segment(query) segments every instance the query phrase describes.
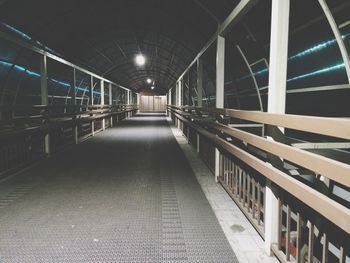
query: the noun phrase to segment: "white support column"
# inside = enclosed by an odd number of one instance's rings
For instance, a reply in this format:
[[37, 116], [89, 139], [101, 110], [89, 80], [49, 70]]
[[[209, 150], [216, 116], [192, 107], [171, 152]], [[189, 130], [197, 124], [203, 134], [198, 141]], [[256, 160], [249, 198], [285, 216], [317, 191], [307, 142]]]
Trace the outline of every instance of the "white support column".
[[[271, 34], [270, 53], [269, 83], [268, 102], [268, 113], [285, 113], [286, 90], [287, 78], [288, 46], [289, 24], [290, 0], [272, 0]], [[271, 255], [271, 245], [278, 242], [278, 201], [273, 189], [272, 184], [269, 180], [267, 180], [265, 196], [265, 223], [264, 221], [265, 229], [265, 250], [267, 254]]]
[[[178, 100], [177, 104], [178, 106], [182, 106], [182, 99], [183, 83], [183, 79], [181, 78], [178, 82]], [[178, 119], [177, 125], [178, 129], [181, 129], [182, 122], [179, 120]]]
[[[112, 83], [109, 83], [109, 105], [112, 106], [113, 106], [113, 102], [112, 91]], [[110, 127], [113, 127], [113, 116], [111, 116], [110, 119]]]
[[178, 93], [178, 106], [182, 106], [183, 99], [182, 96], [183, 98], [182, 92], [183, 94], [183, 80], [182, 78], [179, 82]]
[[138, 108], [137, 113], [140, 113], [140, 98], [141, 100], [140, 96], [141, 96], [138, 92], [137, 94], [137, 102]]
[[[94, 105], [94, 78], [95, 77], [91, 76], [90, 83], [90, 105]], [[93, 120], [91, 123], [91, 131], [93, 137], [95, 134], [95, 124]]]
[[90, 105], [94, 105], [94, 78], [95, 77], [91, 76], [90, 81]]
[[[76, 95], [76, 72], [75, 68], [73, 68], [71, 84], [72, 95], [73, 105], [76, 106], [77, 106]], [[78, 129], [77, 125], [74, 125], [73, 128], [73, 139], [75, 144], [78, 144]]]
[[[221, 36], [218, 36], [217, 43], [216, 67], [216, 108], [223, 108], [224, 106], [224, 80], [225, 58], [225, 38]], [[215, 178], [216, 182], [218, 182], [218, 178], [220, 174], [220, 170], [221, 160], [220, 153], [218, 149], [215, 149]]]
[[[198, 58], [197, 63], [197, 105], [198, 107], [202, 107], [203, 105], [203, 60], [200, 58]], [[197, 132], [196, 138], [197, 137], [197, 152], [199, 155], [200, 149], [200, 136]]]
[[200, 57], [197, 61], [197, 105], [200, 107], [202, 107], [203, 93], [203, 62], [201, 58]]
[[[127, 90], [127, 105], [130, 105], [130, 90]], [[127, 115], [128, 119], [131, 115], [130, 112], [128, 112]]]
[[[44, 54], [40, 59], [40, 63], [41, 81], [41, 104], [47, 106], [49, 102], [48, 97], [48, 92], [47, 73], [47, 58]], [[44, 153], [48, 156], [50, 156], [50, 136], [49, 132], [45, 135], [44, 140]]]
[[[166, 97], [166, 105], [171, 105], [171, 89], [169, 89]], [[170, 113], [167, 106], [166, 107], [166, 116], [170, 116]]]
[[[104, 82], [102, 79], [100, 82], [101, 96], [100, 94], [101, 98], [100, 103], [102, 106], [105, 105], [105, 95]], [[102, 121], [102, 129], [105, 130], [105, 118], [103, 118]]]

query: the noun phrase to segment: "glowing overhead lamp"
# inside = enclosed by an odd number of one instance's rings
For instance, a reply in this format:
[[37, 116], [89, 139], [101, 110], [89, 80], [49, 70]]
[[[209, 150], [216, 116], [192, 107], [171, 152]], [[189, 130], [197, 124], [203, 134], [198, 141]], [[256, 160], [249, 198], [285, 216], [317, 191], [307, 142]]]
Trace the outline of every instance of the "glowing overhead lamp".
[[151, 82], [153, 81], [149, 78], [145, 81], [149, 84], [153, 83]]
[[143, 66], [146, 62], [146, 58], [143, 56], [145, 55], [139, 54], [135, 57], [135, 61], [138, 66]]

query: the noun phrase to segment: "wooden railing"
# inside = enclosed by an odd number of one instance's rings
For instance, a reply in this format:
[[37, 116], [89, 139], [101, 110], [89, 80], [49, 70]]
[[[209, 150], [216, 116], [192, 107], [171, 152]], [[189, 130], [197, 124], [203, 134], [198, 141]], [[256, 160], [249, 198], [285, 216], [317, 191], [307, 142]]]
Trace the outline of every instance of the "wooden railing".
[[[315, 134], [321, 138], [332, 139], [339, 141], [350, 140], [350, 120], [345, 118], [329, 118], [265, 113], [263, 112], [208, 108], [190, 107], [177, 107], [168, 105], [168, 109], [173, 119], [181, 123], [180, 128], [186, 126], [186, 128], [196, 132], [200, 139], [210, 141], [220, 152], [220, 172], [219, 181], [263, 237], [264, 235], [264, 198], [266, 178], [276, 185], [279, 204], [279, 242], [272, 247], [277, 256], [283, 261], [310, 262], [318, 260], [324, 262], [345, 262], [345, 257], [349, 256], [350, 230], [350, 211], [348, 202], [339, 202], [332, 196], [302, 180], [302, 176], [298, 175], [295, 170], [305, 171], [317, 178], [322, 178], [340, 187], [346, 191], [350, 191], [350, 165], [336, 156], [329, 157], [313, 152], [300, 149], [288, 144], [292, 139], [280, 134], [275, 139], [270, 127], [280, 127]], [[268, 132], [263, 136], [256, 130], [257, 126]], [[183, 129], [184, 135], [188, 137], [189, 130]], [[287, 169], [286, 165], [294, 168]]]

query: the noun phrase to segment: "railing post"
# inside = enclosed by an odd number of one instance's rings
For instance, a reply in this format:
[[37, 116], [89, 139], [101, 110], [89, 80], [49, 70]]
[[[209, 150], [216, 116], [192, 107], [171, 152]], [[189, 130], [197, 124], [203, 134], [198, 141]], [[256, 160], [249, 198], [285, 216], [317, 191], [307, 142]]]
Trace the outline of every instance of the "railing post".
[[[181, 79], [178, 81], [177, 90], [177, 97], [178, 101], [177, 102], [177, 106], [182, 106], [182, 101], [183, 103], [182, 99], [183, 83], [183, 79]], [[177, 122], [178, 129], [181, 129], [181, 122], [179, 119]]]
[[[272, 0], [271, 30], [270, 57], [269, 82], [268, 103], [268, 113], [285, 113], [286, 88], [288, 53], [288, 40], [289, 22], [290, 0]], [[275, 189], [274, 189], [271, 181], [267, 180], [266, 184], [265, 201], [265, 219], [264, 223], [265, 229], [265, 250], [267, 254], [271, 255], [271, 246], [278, 242], [278, 202]]]
[[[127, 90], [127, 104], [129, 107], [130, 103], [130, 90]], [[127, 117], [129, 118], [131, 114], [129, 113], [131, 112], [127, 112]]]
[[[72, 99], [74, 107], [74, 110], [75, 114], [79, 113], [78, 112], [77, 109], [76, 92], [76, 72], [75, 68], [73, 68], [71, 84], [72, 94]], [[79, 143], [78, 142], [78, 128], [77, 124], [74, 124], [73, 129], [73, 139], [75, 144]], [[75, 116], [75, 121], [76, 119], [76, 115]]]
[[202, 107], [203, 93], [203, 62], [201, 58], [200, 57], [197, 61], [197, 105], [198, 107]]
[[[113, 106], [112, 108], [113, 103], [112, 92], [112, 83], [109, 83], [109, 104], [111, 112], [113, 112]], [[110, 127], [113, 127], [113, 116], [111, 116], [110, 119]]]
[[140, 113], [140, 95], [141, 94], [137, 93], [137, 102], [138, 108], [137, 113]]
[[[105, 93], [104, 86], [104, 82], [102, 79], [100, 82], [100, 97], [101, 95], [100, 105], [103, 105], [101, 106], [105, 105], [105, 97], [104, 99]], [[105, 130], [105, 118], [103, 118], [102, 121], [102, 130]]]
[[[169, 89], [167, 96], [167, 105], [171, 105], [172, 104], [171, 100], [172, 102], [172, 96], [171, 91], [172, 93], [172, 89], [173, 88]], [[167, 116], [171, 117], [170, 116], [170, 111], [169, 113], [168, 108], [166, 108], [166, 110]]]
[[[198, 58], [197, 63], [197, 105], [198, 107], [202, 107], [203, 106], [202, 102], [203, 104], [203, 60], [200, 58]], [[197, 132], [196, 138], [197, 136], [197, 152], [199, 155], [200, 149], [200, 136]]]
[[[225, 55], [225, 38], [221, 36], [218, 36], [217, 43], [216, 64], [216, 108], [223, 108], [224, 106], [224, 77]], [[218, 182], [218, 178], [220, 175], [220, 164], [221, 166], [220, 157], [220, 153], [218, 149], [216, 147], [215, 152], [215, 178], [216, 182]]]
[[[94, 93], [93, 95], [94, 89], [94, 78], [91, 74], [90, 83], [90, 105], [94, 105]], [[93, 120], [91, 122], [91, 131], [93, 137], [95, 134], [95, 124]]]
[[[41, 104], [47, 106], [49, 101], [48, 100], [48, 92], [47, 73], [47, 57], [44, 55], [40, 57], [40, 62], [41, 82]], [[44, 141], [44, 154], [47, 154], [45, 155], [50, 156], [50, 135], [49, 131], [45, 134]]]

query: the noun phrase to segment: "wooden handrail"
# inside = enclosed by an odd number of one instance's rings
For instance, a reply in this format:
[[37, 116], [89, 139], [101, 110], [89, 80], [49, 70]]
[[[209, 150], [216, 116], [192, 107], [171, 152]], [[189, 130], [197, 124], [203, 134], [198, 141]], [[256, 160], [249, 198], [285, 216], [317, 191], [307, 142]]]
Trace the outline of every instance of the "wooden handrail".
[[209, 108], [188, 106], [180, 107], [169, 105], [170, 106], [178, 109], [197, 110], [210, 113], [214, 113], [223, 115], [238, 119], [260, 123], [302, 131], [339, 138], [343, 139], [350, 140], [350, 119], [344, 118], [306, 116], [302, 115], [282, 114], [278, 114], [255, 111], [251, 111], [228, 109]]
[[212, 127], [221, 132], [250, 144], [260, 149], [290, 161], [303, 167], [313, 171], [337, 182], [345, 186], [350, 187], [350, 165], [310, 152], [274, 141], [243, 131], [233, 128], [231, 128], [219, 123], [209, 122], [206, 121], [205, 124]]
[[[80, 112], [74, 115], [68, 114], [66, 119], [58, 119], [52, 118], [48, 115], [49, 116], [39, 116], [39, 119], [46, 120], [46, 122], [39, 125], [35, 125], [32, 127], [15, 127], [11, 129], [7, 129], [3, 131], [0, 131], [0, 139], [5, 139], [9, 137], [13, 137], [20, 136], [26, 134], [31, 134], [39, 132], [49, 131], [57, 128], [58, 127], [64, 127], [71, 126], [79, 124], [86, 123], [96, 120], [109, 117], [111, 116], [118, 115], [128, 112], [137, 110], [138, 107], [132, 106], [128, 108], [115, 111], [111, 111], [95, 112], [95, 114], [91, 114], [91, 112], [85, 113], [87, 112]], [[87, 115], [89, 114], [92, 116], [81, 117], [77, 116], [83, 115]]]
[[[180, 115], [178, 107], [169, 107], [171, 112], [179, 119], [195, 129], [197, 132], [211, 141], [219, 148], [223, 149], [248, 165], [297, 198], [345, 231], [350, 235], [350, 210], [342, 205], [314, 189], [272, 166], [272, 165], [263, 161], [251, 154], [219, 137], [215, 134], [208, 131]], [[258, 136], [252, 135], [241, 131], [237, 132], [237, 129], [227, 128], [224, 129], [221, 125], [215, 127], [222, 129], [226, 133], [257, 146], [259, 148], [261, 147], [268, 151], [269, 149], [272, 153], [284, 155], [294, 160], [297, 164], [302, 162], [302, 166], [309, 166], [326, 174], [334, 180], [336, 179], [345, 185], [349, 185], [349, 166], [330, 159], [320, 166], [322, 167], [315, 167], [327, 158], [320, 156], [318, 157], [311, 154], [306, 154], [302, 156], [292, 157], [296, 152], [285, 145], [275, 142], [273, 144]], [[301, 159], [306, 156], [309, 161], [312, 160], [312, 164], [307, 163], [307, 160]], [[342, 176], [336, 175], [337, 172], [342, 172]], [[326, 170], [334, 168], [336, 172], [332, 170]], [[303, 150], [296, 149], [298, 152]]]

